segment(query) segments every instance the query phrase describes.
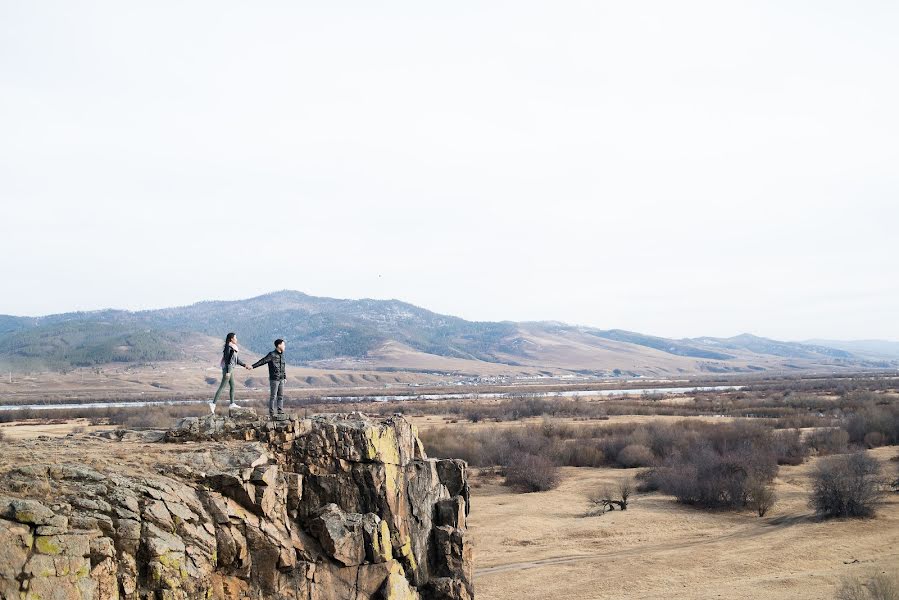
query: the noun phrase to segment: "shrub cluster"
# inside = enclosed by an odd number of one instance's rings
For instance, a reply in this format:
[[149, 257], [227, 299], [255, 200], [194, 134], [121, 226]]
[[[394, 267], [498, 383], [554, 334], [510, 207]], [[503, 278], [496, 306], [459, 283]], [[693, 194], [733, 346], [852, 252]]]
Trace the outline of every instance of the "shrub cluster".
[[559, 484], [559, 469], [552, 461], [545, 457], [527, 453], [523, 453], [511, 458], [506, 469], [506, 484], [525, 492], [536, 492], [554, 489]]
[[[471, 429], [448, 427], [426, 429], [420, 434], [428, 452], [434, 456], [463, 458], [475, 467], [504, 467], [508, 479], [511, 466], [538, 465], [531, 457], [540, 457], [541, 472], [562, 466], [610, 466], [623, 468], [654, 467], [651, 475], [637, 476], [639, 490], [663, 489], [684, 502], [706, 506], [743, 507], [757, 499], [766, 505], [771, 501], [761, 497], [759, 484], [766, 486], [776, 473], [778, 463], [794, 464], [805, 454], [797, 432], [778, 431], [754, 422], [715, 423], [683, 421], [675, 423], [619, 424], [564, 423], [547, 418], [539, 424]], [[519, 487], [520, 471], [518, 467], [509, 483]], [[538, 479], [556, 483], [559, 477], [544, 478], [542, 472]]]
[[872, 517], [885, 488], [884, 483], [880, 477], [880, 466], [877, 460], [862, 452], [852, 454], [830, 457], [820, 461], [813, 476], [813, 487], [809, 503], [818, 515], [826, 518], [841, 517]]
[[659, 490], [672, 495], [680, 502], [708, 508], [721, 508], [738, 509], [751, 505], [764, 514], [762, 507], [768, 504], [768, 485], [777, 472], [777, 462], [772, 452], [749, 442], [744, 442], [731, 449], [716, 448], [714, 444], [701, 443], [695, 446], [683, 455], [670, 457], [664, 466], [656, 471], [656, 484]]

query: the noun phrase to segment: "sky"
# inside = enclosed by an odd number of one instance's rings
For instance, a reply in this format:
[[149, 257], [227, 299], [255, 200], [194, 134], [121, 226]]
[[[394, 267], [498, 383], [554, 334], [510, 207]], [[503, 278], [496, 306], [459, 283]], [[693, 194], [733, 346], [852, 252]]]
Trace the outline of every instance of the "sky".
[[110, 307], [136, 309], [182, 305], [209, 299], [240, 299], [283, 288], [339, 298], [397, 298], [440, 312], [477, 320], [554, 320], [675, 337], [752, 333], [782, 339], [899, 339], [899, 4], [888, 1], [645, 1], [267, 2], [4, 2], [0, 10], [0, 314], [35, 315]]

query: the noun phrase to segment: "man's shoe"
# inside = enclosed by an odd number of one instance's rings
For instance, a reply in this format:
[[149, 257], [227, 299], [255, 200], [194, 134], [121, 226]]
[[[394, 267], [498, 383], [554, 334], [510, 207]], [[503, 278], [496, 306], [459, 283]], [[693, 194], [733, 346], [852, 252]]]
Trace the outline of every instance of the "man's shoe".
[[215, 414], [216, 405], [215, 402], [209, 402], [209, 404], [210, 410], [212, 414]]

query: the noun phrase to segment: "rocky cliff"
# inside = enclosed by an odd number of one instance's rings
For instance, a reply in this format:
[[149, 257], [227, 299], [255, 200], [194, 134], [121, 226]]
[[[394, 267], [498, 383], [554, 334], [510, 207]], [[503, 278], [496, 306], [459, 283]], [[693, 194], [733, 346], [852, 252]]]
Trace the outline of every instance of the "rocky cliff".
[[375, 421], [358, 414], [321, 416], [277, 422], [257, 420], [253, 413], [236, 416], [187, 418], [174, 430], [152, 434], [124, 433], [6, 443], [0, 470], [0, 599], [95, 599], [292, 598], [308, 600], [352, 600], [381, 599], [458, 600], [473, 598], [471, 548], [464, 526], [470, 503], [464, 461], [428, 459], [412, 425], [401, 416]]

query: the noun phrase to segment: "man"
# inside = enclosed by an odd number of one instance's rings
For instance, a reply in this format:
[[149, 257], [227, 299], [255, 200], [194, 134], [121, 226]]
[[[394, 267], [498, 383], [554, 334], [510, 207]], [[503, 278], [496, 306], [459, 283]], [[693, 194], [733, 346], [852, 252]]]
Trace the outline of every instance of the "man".
[[[279, 338], [274, 341], [275, 350], [271, 351], [264, 357], [252, 365], [254, 369], [264, 364], [268, 364], [270, 387], [269, 414], [270, 418], [280, 417], [284, 417], [283, 406], [283, 389], [286, 378], [284, 355], [285, 344], [284, 340]], [[277, 413], [275, 412], [276, 404], [277, 399]]]

